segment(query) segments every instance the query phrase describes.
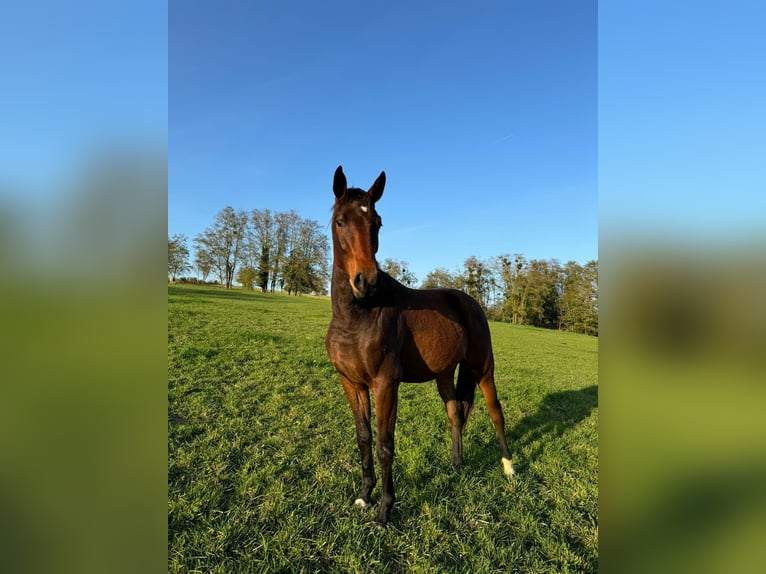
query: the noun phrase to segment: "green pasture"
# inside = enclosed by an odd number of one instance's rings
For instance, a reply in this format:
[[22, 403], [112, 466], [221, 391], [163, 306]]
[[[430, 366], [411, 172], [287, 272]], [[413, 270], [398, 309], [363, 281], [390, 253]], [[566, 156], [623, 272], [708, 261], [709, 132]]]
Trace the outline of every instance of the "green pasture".
[[[370, 527], [377, 508], [365, 511], [351, 505], [362, 479], [352, 415], [336, 374], [324, 351], [324, 337], [330, 318], [330, 300], [186, 285], [168, 287], [168, 550], [169, 572], [596, 572], [598, 556], [598, 339], [588, 336], [491, 322], [496, 364], [496, 380], [518, 476], [511, 482], [503, 475], [500, 452], [480, 391], [464, 436], [464, 463], [460, 472], [450, 472], [450, 427], [434, 383], [401, 386], [394, 469], [397, 500], [387, 530]], [[380, 485], [372, 495], [376, 504]]]

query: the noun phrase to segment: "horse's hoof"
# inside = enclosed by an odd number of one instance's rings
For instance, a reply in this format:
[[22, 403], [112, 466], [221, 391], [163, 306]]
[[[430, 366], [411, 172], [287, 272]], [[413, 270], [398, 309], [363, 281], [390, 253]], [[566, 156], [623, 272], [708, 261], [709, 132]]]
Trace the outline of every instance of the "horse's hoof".
[[361, 508], [364, 510], [370, 509], [371, 505], [371, 504], [360, 498], [358, 498], [354, 501], [354, 505]]
[[378, 522], [380, 521], [376, 520], [372, 522], [372, 527], [377, 530], [383, 530], [387, 528], [389, 524], [382, 522]]
[[503, 467], [505, 475], [510, 478], [515, 477], [516, 473], [513, 467], [511, 459], [502, 458]]

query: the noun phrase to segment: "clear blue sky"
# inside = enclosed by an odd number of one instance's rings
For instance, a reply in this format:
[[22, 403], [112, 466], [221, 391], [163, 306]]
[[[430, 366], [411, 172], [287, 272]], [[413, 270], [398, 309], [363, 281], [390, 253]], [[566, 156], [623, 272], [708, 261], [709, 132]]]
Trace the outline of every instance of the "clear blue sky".
[[642, 2], [602, 2], [599, 7], [599, 207], [602, 234], [621, 235], [629, 233], [654, 242], [671, 238], [695, 249], [707, 250], [713, 245], [720, 246], [722, 240], [750, 241], [754, 237], [766, 238], [766, 68], [766, 4], [755, 0], [675, 2], [651, 0]]
[[300, 215], [327, 223], [333, 199], [331, 188], [333, 171], [342, 163], [350, 185], [366, 188], [385, 169], [388, 183], [378, 209], [383, 221], [378, 258], [407, 259], [419, 281], [434, 267], [458, 268], [469, 255], [485, 258], [516, 251], [530, 258], [588, 261], [597, 257], [597, 2], [530, 1], [526, 2], [229, 2], [171, 1], [169, 11], [169, 160], [168, 233], [194, 236], [212, 223], [215, 213], [228, 204], [237, 209], [296, 210]]
[[9, 187], [14, 193], [13, 201], [35, 210], [51, 208], [50, 197], [68, 197], [74, 180], [94, 157], [108, 149], [123, 149], [132, 146], [159, 154], [166, 144], [168, 63], [167, 54], [167, 7], [155, 0], [135, 0], [128, 2], [89, 0], [56, 1], [44, 0], [40, 2], [0, 2], [0, 67], [2, 74], [0, 93], [0, 195]]

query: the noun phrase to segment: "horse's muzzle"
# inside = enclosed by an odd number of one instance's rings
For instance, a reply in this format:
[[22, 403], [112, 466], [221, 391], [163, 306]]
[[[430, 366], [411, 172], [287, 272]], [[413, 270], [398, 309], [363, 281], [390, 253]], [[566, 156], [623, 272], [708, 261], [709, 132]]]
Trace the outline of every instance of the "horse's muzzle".
[[369, 278], [363, 272], [358, 272], [351, 281], [353, 294], [358, 299], [368, 299], [374, 295], [376, 289], [378, 276], [377, 272]]

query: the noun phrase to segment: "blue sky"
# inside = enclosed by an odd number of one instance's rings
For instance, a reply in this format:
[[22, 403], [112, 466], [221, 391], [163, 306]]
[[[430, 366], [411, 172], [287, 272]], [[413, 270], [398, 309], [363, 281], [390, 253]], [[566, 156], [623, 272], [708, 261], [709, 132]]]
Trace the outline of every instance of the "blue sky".
[[167, 108], [167, 9], [155, 0], [136, 0], [132, 2], [104, 2], [97, 0], [78, 0], [67, 2], [44, 0], [40, 2], [8, 2], [0, 4], [0, 66], [2, 70], [0, 147], [1, 183], [19, 193], [14, 202], [38, 202], [48, 208], [50, 196], [69, 195], [60, 188], [71, 184], [91, 156], [109, 147], [150, 146], [159, 154], [166, 144]]
[[185, 233], [190, 239], [211, 223], [216, 212], [228, 204], [238, 209], [292, 210], [326, 224], [332, 203], [332, 173], [342, 163], [350, 185], [367, 188], [382, 169], [387, 173], [387, 188], [377, 208], [383, 219], [378, 258], [407, 259], [419, 280], [437, 266], [456, 270], [469, 255], [485, 258], [516, 251], [532, 258], [586, 261], [597, 258], [597, 18], [595, 2], [447, 2], [441, 3], [171, 2], [169, 10], [169, 160], [168, 233]]
[[599, 7], [599, 206], [602, 236], [633, 234], [650, 241], [671, 239], [699, 250], [724, 241], [750, 241], [759, 235], [763, 242], [766, 225], [766, 96], [766, 4], [752, 0], [673, 2], [654, 0], [642, 2], [602, 2]]

